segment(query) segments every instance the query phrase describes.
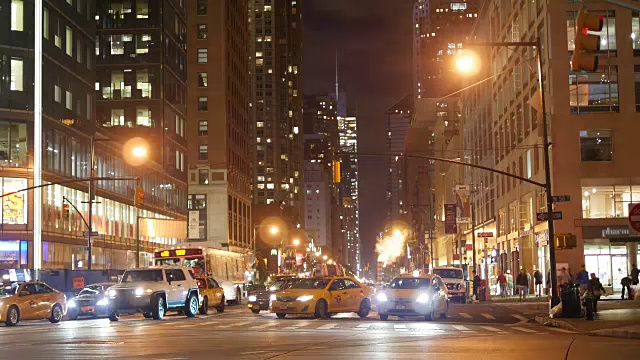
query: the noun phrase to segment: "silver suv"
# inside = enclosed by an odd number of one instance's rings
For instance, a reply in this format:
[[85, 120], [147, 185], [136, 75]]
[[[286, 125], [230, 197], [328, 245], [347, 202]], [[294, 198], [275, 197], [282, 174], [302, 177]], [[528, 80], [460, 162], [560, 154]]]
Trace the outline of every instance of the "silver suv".
[[167, 311], [182, 311], [188, 317], [194, 317], [199, 310], [199, 295], [197, 282], [186, 268], [171, 266], [160, 266], [147, 268], [126, 270], [119, 283], [108, 290], [110, 321], [118, 321], [121, 314], [143, 313], [144, 317], [156, 320], [161, 320]]

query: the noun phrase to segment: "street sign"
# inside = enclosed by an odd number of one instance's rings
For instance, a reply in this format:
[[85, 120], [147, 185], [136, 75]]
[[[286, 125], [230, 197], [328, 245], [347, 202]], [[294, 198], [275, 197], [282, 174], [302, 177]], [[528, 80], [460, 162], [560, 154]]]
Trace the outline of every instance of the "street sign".
[[[91, 234], [91, 236], [97, 236], [100, 234], [96, 231], [92, 231]], [[88, 236], [89, 234], [89, 232], [87, 231], [83, 231], [83, 236]]]
[[640, 203], [635, 203], [637, 204], [629, 204], [629, 224], [636, 232], [640, 232]]
[[[536, 217], [538, 221], [544, 221], [548, 220], [548, 214], [547, 212], [543, 212], [541, 213], [537, 213], [537, 215]], [[562, 212], [557, 211], [552, 213], [552, 219], [554, 220], [558, 220], [562, 219]]]
[[486, 238], [493, 237], [494, 235], [494, 233], [492, 232], [479, 232], [478, 231], [477, 236], [481, 238]]
[[570, 196], [568, 195], [563, 195], [559, 196], [552, 196], [552, 201], [555, 202], [566, 202], [570, 201]]

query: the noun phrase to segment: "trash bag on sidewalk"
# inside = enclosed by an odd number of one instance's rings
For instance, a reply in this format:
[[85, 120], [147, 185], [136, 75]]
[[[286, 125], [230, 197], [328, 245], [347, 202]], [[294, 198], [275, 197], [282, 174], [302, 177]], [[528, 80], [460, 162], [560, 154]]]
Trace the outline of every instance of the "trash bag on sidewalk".
[[562, 315], [562, 303], [560, 302], [559, 304], [554, 307], [550, 309], [550, 318], [554, 318], [559, 317]]

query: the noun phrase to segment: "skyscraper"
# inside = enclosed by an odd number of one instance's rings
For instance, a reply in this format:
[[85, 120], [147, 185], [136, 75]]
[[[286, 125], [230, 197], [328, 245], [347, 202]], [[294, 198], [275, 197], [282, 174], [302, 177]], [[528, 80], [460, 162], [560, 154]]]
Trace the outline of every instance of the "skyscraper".
[[[402, 154], [405, 150], [405, 141], [411, 118], [411, 114], [414, 106], [413, 95], [409, 94], [395, 104], [387, 110], [387, 151], [394, 154]], [[396, 157], [389, 157], [388, 162], [387, 187], [387, 220], [393, 221], [397, 220], [404, 219], [407, 212], [405, 205], [405, 175], [406, 159], [400, 155]]]
[[253, 180], [253, 204], [278, 204], [283, 208], [287, 208], [295, 221], [300, 224], [303, 211], [303, 195], [302, 186], [304, 170], [302, 116], [303, 107], [302, 84], [302, 27], [301, 6], [298, 1], [272, 0], [250, 0], [249, 5], [250, 46], [251, 98], [251, 113], [254, 139]]
[[249, 118], [248, 31], [248, 11], [246, 2], [231, 0], [187, 1], [188, 49], [188, 81], [191, 85], [187, 91], [188, 108], [187, 135], [190, 140], [188, 146], [189, 178], [189, 216], [198, 219], [200, 225], [198, 234], [190, 234], [190, 240], [206, 240], [229, 246], [230, 250], [240, 251], [253, 248], [251, 216], [251, 138]]
[[357, 117], [353, 114], [340, 110], [337, 118], [340, 141], [340, 151], [344, 154], [340, 157], [341, 163], [341, 177], [340, 192], [342, 207], [342, 225], [345, 237], [346, 245], [346, 256], [347, 263], [355, 273], [359, 273], [361, 267], [360, 260], [360, 242], [359, 219], [358, 160]]

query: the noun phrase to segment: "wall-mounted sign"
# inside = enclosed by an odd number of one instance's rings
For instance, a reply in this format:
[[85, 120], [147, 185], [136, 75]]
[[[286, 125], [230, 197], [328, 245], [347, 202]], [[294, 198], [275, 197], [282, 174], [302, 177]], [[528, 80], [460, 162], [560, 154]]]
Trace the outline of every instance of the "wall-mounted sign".
[[457, 234], [456, 204], [445, 204], [445, 234]]
[[[1, 222], [4, 224], [27, 224], [27, 191], [19, 192], [3, 197], [2, 200], [3, 205], [2, 210], [2, 218]], [[7, 194], [27, 188], [27, 179], [15, 178], [2, 178], [2, 194]]]
[[457, 214], [456, 219], [457, 223], [472, 223], [471, 214], [471, 185], [457, 185], [454, 187], [454, 191], [456, 198], [456, 206]]
[[200, 217], [200, 212], [198, 211], [189, 211], [188, 216], [188, 238], [191, 239], [199, 239], [200, 237], [200, 220], [199, 215]]

